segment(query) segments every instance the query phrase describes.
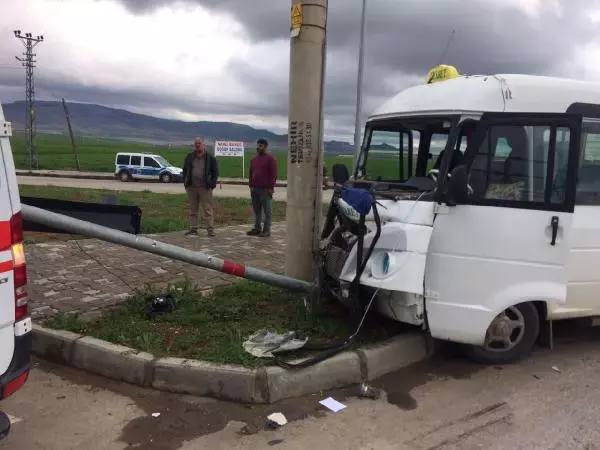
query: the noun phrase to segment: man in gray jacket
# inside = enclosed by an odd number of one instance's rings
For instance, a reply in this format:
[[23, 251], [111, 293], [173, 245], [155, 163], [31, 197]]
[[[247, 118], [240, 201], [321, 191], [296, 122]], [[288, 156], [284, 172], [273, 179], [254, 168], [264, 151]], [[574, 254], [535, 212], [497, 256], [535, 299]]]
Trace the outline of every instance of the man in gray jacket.
[[201, 209], [206, 223], [207, 232], [210, 237], [214, 236], [213, 197], [213, 191], [217, 184], [219, 174], [217, 161], [214, 156], [206, 152], [203, 139], [198, 137], [194, 142], [195, 151], [187, 155], [183, 167], [183, 176], [185, 189], [188, 196], [190, 213], [190, 229], [186, 235], [198, 235], [198, 214]]

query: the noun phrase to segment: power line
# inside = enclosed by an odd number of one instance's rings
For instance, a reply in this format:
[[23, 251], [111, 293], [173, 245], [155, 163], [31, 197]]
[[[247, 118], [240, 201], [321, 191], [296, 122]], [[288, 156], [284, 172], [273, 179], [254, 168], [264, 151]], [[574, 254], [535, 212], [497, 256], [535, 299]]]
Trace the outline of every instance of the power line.
[[453, 39], [455, 34], [455, 30], [453, 29], [449, 38], [446, 43], [444, 50], [440, 56], [440, 58], [438, 62], [438, 65], [441, 64], [450, 47], [450, 45]]
[[27, 149], [30, 171], [34, 166], [39, 169], [39, 163], [37, 153], [35, 147], [35, 89], [34, 80], [35, 54], [32, 49], [45, 39], [42, 34], [34, 37], [31, 33], [26, 33], [22, 35], [20, 30], [14, 30], [15, 37], [19, 39], [25, 47], [25, 51], [22, 57], [16, 57], [17, 60], [21, 62], [22, 66], [25, 67], [26, 79], [25, 85], [26, 97], [26, 121], [25, 119], [27, 134]]

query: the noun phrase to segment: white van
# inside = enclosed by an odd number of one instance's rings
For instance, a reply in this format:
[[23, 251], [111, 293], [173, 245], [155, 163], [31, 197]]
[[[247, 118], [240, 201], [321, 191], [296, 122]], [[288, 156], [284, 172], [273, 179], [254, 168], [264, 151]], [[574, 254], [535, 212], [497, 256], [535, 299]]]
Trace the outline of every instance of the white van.
[[125, 182], [133, 180], [147, 180], [160, 181], [164, 183], [179, 182], [183, 182], [182, 169], [174, 166], [160, 155], [136, 153], [117, 153], [115, 160], [115, 174], [121, 181]]
[[[374, 209], [366, 217], [363, 249], [359, 249], [358, 214], [338, 191], [331, 207], [339, 212], [331, 215], [322, 235], [323, 270], [328, 291], [347, 304], [361, 303], [362, 311], [371, 299], [381, 313], [399, 321], [420, 326], [435, 338], [463, 343], [469, 356], [486, 363], [509, 363], [529, 354], [538, 338], [551, 343], [552, 321], [571, 318], [600, 316], [600, 84], [556, 78], [522, 75], [492, 75], [488, 76], [460, 76], [408, 88], [384, 104], [368, 119], [362, 151], [356, 163], [353, 179], [345, 185], [370, 190], [378, 203], [379, 227]], [[362, 268], [358, 263], [358, 252], [368, 259]]]
[[[32, 323], [28, 313], [27, 274], [23, 242], [23, 222], [16, 173], [9, 138], [11, 134], [11, 124], [5, 121], [3, 111], [0, 104], [0, 400], [6, 398], [22, 387], [28, 378], [30, 363], [30, 354], [32, 334]], [[0, 438], [5, 437], [10, 427], [10, 422], [6, 419], [6, 415], [0, 413]]]

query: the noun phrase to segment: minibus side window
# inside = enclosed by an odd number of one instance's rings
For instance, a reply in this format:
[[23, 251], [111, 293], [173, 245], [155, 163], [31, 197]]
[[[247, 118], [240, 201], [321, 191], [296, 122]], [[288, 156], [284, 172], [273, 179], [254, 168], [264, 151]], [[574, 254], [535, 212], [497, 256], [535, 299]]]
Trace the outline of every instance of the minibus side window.
[[[470, 184], [474, 191], [473, 199], [490, 200], [502, 203], [525, 202], [562, 204], [565, 200], [565, 186], [570, 138], [570, 129], [562, 127], [556, 128], [544, 125], [529, 126], [515, 125], [491, 125], [485, 137], [473, 158], [470, 173]], [[556, 151], [551, 151], [551, 135], [555, 131]], [[550, 155], [553, 155], [553, 161], [549, 161]]]
[[408, 130], [402, 132], [401, 143], [402, 141], [402, 152], [403, 158], [400, 162], [401, 171], [403, 174], [404, 179], [408, 179], [414, 175], [415, 157], [415, 141], [419, 142], [418, 141], [419, 132]]
[[427, 171], [434, 169], [439, 169], [441, 165], [441, 161], [443, 157], [444, 150], [448, 139], [448, 134], [443, 134], [433, 133], [431, 137], [431, 141], [430, 145], [429, 152], [431, 159], [428, 164]]
[[448, 139], [448, 135], [446, 134], [432, 133], [431, 141], [429, 153], [435, 158], [437, 158], [441, 154], [445, 147]]
[[592, 125], [584, 124], [582, 136], [582, 151], [578, 174], [578, 181], [576, 191], [576, 204], [581, 205], [600, 205], [600, 124], [596, 124]]
[[[565, 127], [558, 127], [556, 134], [556, 146], [552, 179], [553, 180], [551, 196], [553, 203], [562, 203], [565, 198], [569, 156], [569, 152], [571, 137], [571, 133], [569, 129]], [[545, 136], [545, 139], [549, 139], [549, 136]]]

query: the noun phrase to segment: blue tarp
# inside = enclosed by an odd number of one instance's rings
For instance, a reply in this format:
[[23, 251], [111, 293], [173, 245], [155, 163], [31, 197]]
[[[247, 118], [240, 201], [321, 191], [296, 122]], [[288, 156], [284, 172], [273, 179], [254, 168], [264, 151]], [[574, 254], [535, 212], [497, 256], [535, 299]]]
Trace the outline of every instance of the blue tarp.
[[346, 188], [342, 193], [342, 199], [356, 210], [360, 214], [368, 215], [371, 210], [372, 206], [375, 201], [374, 197], [368, 192], [362, 189], [352, 188]]

